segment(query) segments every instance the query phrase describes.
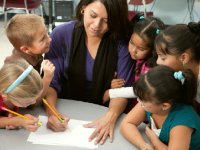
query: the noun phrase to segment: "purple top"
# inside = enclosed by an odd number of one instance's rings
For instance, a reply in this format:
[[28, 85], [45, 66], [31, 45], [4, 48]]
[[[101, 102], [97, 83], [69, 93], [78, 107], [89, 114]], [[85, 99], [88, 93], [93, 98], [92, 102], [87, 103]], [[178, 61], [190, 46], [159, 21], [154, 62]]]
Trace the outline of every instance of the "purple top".
[[93, 74], [93, 70], [94, 62], [95, 61], [90, 54], [87, 48], [86, 55], [86, 77], [87, 81], [92, 81]]
[[[71, 48], [73, 30], [75, 23], [75, 21], [71, 21], [56, 27], [53, 31], [51, 35], [52, 41], [50, 47], [50, 51], [45, 55], [45, 59], [49, 59], [55, 66], [55, 73], [52, 81], [50, 85], [52, 87], [55, 89], [60, 97], [65, 98], [66, 92], [63, 96], [64, 89], [67, 83], [68, 75], [66, 74], [68, 67], [68, 62], [70, 54]], [[132, 82], [133, 62], [128, 52], [128, 44], [124, 42], [125, 43], [121, 42], [118, 46], [118, 50], [117, 73], [117, 77], [125, 79], [126, 83], [126, 86], [130, 86]], [[86, 62], [86, 80], [88, 81], [92, 81], [93, 71], [94, 60], [91, 56], [87, 49]]]

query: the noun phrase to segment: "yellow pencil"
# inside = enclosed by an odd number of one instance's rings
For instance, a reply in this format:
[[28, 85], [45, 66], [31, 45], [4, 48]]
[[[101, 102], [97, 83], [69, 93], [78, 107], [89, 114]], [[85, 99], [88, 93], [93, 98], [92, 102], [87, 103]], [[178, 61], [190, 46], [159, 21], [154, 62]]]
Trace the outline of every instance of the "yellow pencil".
[[47, 106], [53, 113], [58, 119], [62, 124], [64, 121], [65, 120], [61, 118], [58, 114], [55, 109], [52, 108], [44, 98], [43, 97], [43, 101]]
[[[1, 109], [8, 112], [18, 116], [25, 119], [30, 120], [32, 119], [28, 117], [18, 113], [7, 108], [3, 107], [1, 107]], [[38, 123], [38, 126], [40, 126], [42, 125], [42, 122], [38, 121], [37, 125]]]

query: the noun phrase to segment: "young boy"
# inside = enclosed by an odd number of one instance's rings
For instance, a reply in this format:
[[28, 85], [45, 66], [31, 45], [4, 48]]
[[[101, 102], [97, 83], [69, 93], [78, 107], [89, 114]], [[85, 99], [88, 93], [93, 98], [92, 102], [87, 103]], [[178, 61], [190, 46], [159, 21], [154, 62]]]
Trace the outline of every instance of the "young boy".
[[11, 60], [17, 59], [19, 58], [23, 58], [27, 61], [41, 74], [42, 70], [44, 71], [43, 80], [43, 92], [41, 96], [42, 97], [44, 97], [46, 93], [47, 88], [49, 85], [53, 77], [55, 68], [53, 64], [48, 60], [43, 60], [43, 54], [49, 51], [49, 47], [50, 45], [51, 39], [48, 34], [44, 23], [44, 19], [42, 17], [32, 14], [16, 14], [8, 23], [6, 29], [6, 33], [9, 40], [10, 41], [14, 48], [12, 55], [6, 58], [5, 62]]

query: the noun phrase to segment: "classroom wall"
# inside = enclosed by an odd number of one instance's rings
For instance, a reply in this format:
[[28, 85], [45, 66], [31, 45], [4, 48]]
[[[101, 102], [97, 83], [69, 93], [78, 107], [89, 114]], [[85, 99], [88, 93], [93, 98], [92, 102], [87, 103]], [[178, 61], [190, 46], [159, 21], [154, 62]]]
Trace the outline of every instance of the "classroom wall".
[[[160, 18], [167, 24], [183, 23], [187, 23], [191, 21], [199, 21], [200, 19], [200, 0], [195, 0], [194, 7], [192, 14], [193, 20], [192, 19], [189, 12], [188, 7], [187, 1], [193, 2], [192, 1], [194, 0], [154, 0], [153, 3], [147, 5], [147, 11], [153, 11], [154, 15]], [[132, 10], [136, 9], [139, 11], [143, 11], [143, 6], [140, 6], [137, 8], [132, 5], [129, 5], [129, 11], [134, 11]], [[72, 0], [74, 1], [74, 5], [76, 6], [80, 0]], [[130, 0], [126, 0], [128, 1]]]
[[[187, 23], [191, 21], [199, 21], [200, 19], [200, 0], [195, 0], [194, 7], [194, 8], [191, 14], [189, 13], [187, 1], [190, 1], [190, 4], [194, 0], [154, 0], [152, 3], [147, 5], [147, 11], [153, 11], [154, 15], [155, 16], [160, 18], [167, 24], [183, 23]], [[143, 11], [143, 6], [139, 6], [138, 9], [132, 5], [129, 5], [129, 10], [131, 11], [135, 9], [142, 11]], [[189, 5], [190, 6], [191, 8], [191, 5]]]
[[[167, 24], [184, 23], [187, 23], [191, 21], [199, 21], [200, 19], [200, 0], [153, 0], [153, 2], [147, 5], [147, 11], [151, 11], [155, 14], [153, 15], [160, 18]], [[133, 11], [135, 10], [139, 11], [143, 11], [143, 6], [137, 6], [129, 5], [129, 11]], [[190, 1], [190, 5], [192, 1], [195, 1], [193, 10], [191, 14], [189, 13], [187, 1]], [[80, 0], [73, 0], [74, 4], [74, 10]], [[48, 2], [48, 0], [43, 0], [44, 2]], [[191, 7], [191, 5], [188, 6]], [[128, 1], [130, 0], [126, 0]]]

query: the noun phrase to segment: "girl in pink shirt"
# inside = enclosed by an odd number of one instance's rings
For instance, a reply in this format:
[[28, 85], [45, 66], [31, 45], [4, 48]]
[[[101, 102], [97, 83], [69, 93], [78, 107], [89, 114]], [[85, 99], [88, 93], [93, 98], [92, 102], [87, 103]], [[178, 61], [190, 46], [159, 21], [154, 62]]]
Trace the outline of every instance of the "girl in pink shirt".
[[[141, 14], [136, 14], [131, 21], [131, 27], [133, 30], [129, 43], [128, 49], [130, 54], [133, 61], [136, 61], [135, 66], [135, 68], [133, 74], [133, 83], [138, 80], [140, 74], [142, 74], [146, 72], [156, 65], [156, 62], [157, 56], [154, 49], [154, 41], [156, 37], [165, 26], [163, 22], [159, 19], [154, 17], [150, 17], [144, 18], [145, 17]], [[135, 96], [133, 92], [133, 87], [123, 87], [125, 82], [124, 79], [113, 79], [111, 83], [111, 89], [106, 91], [104, 95], [104, 102], [105, 102], [110, 99], [118, 97], [129, 98], [135, 98]], [[137, 99], [130, 99], [128, 103], [127, 108], [125, 112], [129, 112], [132, 107], [137, 103]]]

